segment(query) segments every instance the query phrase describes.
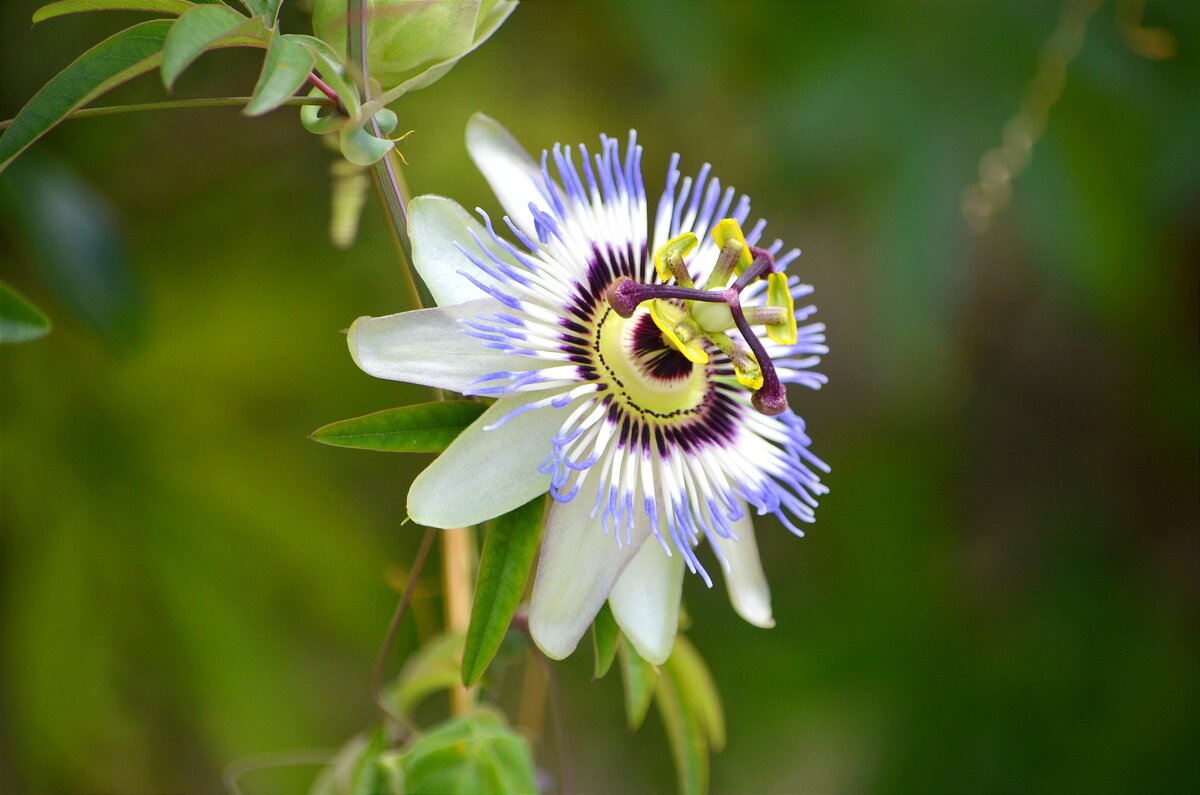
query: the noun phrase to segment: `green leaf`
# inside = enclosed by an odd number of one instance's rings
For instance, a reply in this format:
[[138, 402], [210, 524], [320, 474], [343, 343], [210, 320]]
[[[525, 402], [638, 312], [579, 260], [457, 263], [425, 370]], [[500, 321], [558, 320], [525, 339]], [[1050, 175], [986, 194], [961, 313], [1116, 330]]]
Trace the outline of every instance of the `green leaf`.
[[364, 733], [355, 736], [342, 747], [313, 783], [308, 795], [379, 795], [401, 791], [388, 788], [389, 776], [385, 763], [388, 741], [385, 729], [381, 727], [368, 734]]
[[340, 56], [337, 51], [326, 42], [316, 37], [302, 34], [287, 34], [289, 38], [298, 41], [307, 45], [317, 54], [326, 60], [329, 64], [335, 64], [340, 63]]
[[622, 636], [618, 645], [618, 654], [621, 667], [628, 728], [635, 732], [640, 726], [644, 719], [656, 687], [656, 683], [659, 677], [658, 670], [639, 656], [629, 641]]
[[502, 718], [492, 710], [480, 709], [470, 715], [449, 721], [419, 737], [385, 764], [396, 772], [404, 793], [438, 793], [442, 795], [475, 795], [481, 793], [524, 795], [537, 792], [532, 755], [527, 741], [505, 725]]
[[321, 75], [338, 96], [348, 116], [352, 118], [357, 117], [361, 109], [361, 103], [357, 90], [345, 77], [346, 70], [341, 61], [341, 57], [329, 44], [317, 38], [300, 34], [289, 34], [290, 37], [309, 46], [317, 60], [317, 68]]
[[321, 443], [335, 446], [392, 452], [437, 453], [444, 451], [457, 436], [487, 409], [483, 404], [470, 401], [443, 401], [395, 408], [325, 425], [312, 433], [310, 438]]
[[33, 340], [48, 334], [51, 328], [50, 322], [44, 314], [26, 299], [4, 282], [0, 282], [0, 343], [15, 343]]
[[0, 140], [0, 171], [7, 167], [14, 158], [73, 111], [120, 84], [156, 68], [162, 60], [161, 51], [173, 22], [169, 20], [155, 20], [139, 24], [118, 33], [87, 51], [47, 83], [19, 112]]
[[252, 15], [263, 17], [272, 28], [278, 15], [279, 10], [282, 0], [241, 0], [241, 3], [249, 10]]
[[594, 669], [593, 680], [603, 678], [610, 669], [616, 655], [620, 634], [618, 627], [607, 603], [604, 603], [592, 625], [592, 630], [594, 654]]
[[204, 5], [193, 7], [174, 22], [166, 38], [163, 48], [162, 79], [166, 88], [170, 90], [179, 75], [205, 51], [223, 37], [233, 33], [247, 21], [246, 17], [223, 5]]
[[372, 733], [366, 745], [358, 755], [350, 769], [348, 786], [345, 791], [350, 795], [380, 795], [386, 791], [383, 789], [384, 775], [379, 763], [379, 756], [386, 751], [388, 743], [385, 729], [381, 727]]
[[666, 730], [676, 768], [680, 795], [702, 795], [707, 792], [709, 772], [708, 746], [701, 718], [697, 715], [686, 697], [677, 668], [668, 663], [655, 692], [655, 701]]
[[257, 116], [273, 110], [294, 94], [304, 84], [316, 61], [315, 55], [308, 46], [290, 36], [276, 36], [268, 49], [259, 80], [253, 92], [253, 98], [243, 112], [248, 116]]
[[377, 760], [377, 767], [380, 772], [382, 780], [379, 786], [379, 791], [391, 795], [405, 795], [403, 763], [403, 751], [387, 751], [379, 756]]
[[682, 690], [685, 700], [699, 716], [708, 741], [712, 748], [719, 751], [723, 748], [726, 740], [724, 713], [719, 694], [710, 671], [697, 649], [684, 635], [678, 635], [671, 655], [666, 664], [673, 673]]
[[182, 14], [193, 7], [193, 3], [186, 0], [59, 0], [41, 7], [34, 13], [32, 20], [35, 25], [46, 20], [70, 14], [99, 11], [136, 11], [178, 15]]
[[533, 563], [543, 523], [544, 499], [540, 496], [526, 504], [491, 521], [482, 549], [462, 665], [463, 684], [472, 686], [485, 672], [503, 641], [523, 592]]
[[6, 171], [0, 182], [0, 214], [11, 221], [12, 238], [40, 278], [63, 315], [71, 314], [93, 328], [113, 349], [126, 349], [141, 338], [145, 319], [144, 295], [131, 267], [120, 216], [104, 196], [48, 151], [27, 152]]
[[390, 690], [388, 699], [400, 713], [408, 713], [427, 697], [438, 691], [452, 688], [459, 683], [459, 671], [463, 654], [464, 638], [461, 634], [445, 634], [427, 643], [411, 656]]

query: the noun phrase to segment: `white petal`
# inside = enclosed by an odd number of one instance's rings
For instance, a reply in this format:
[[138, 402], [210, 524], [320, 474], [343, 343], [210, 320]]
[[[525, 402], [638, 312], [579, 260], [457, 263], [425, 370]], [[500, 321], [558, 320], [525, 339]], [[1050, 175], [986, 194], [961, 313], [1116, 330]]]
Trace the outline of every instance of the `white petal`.
[[483, 224], [454, 201], [440, 196], [427, 195], [416, 197], [409, 205], [408, 228], [416, 268], [439, 306], [447, 306], [487, 297], [486, 293], [464, 276], [463, 272], [485, 281], [489, 278], [457, 248], [456, 243], [491, 267], [492, 263], [479, 248], [471, 232], [492, 252], [514, 267], [521, 267], [517, 261], [493, 241]]
[[418, 384], [460, 392], [467, 391], [473, 379], [496, 372], [534, 369], [540, 364], [536, 358], [508, 353], [486, 347], [483, 342], [464, 333], [464, 328], [458, 321], [496, 312], [502, 308], [501, 303], [489, 298], [449, 307], [411, 311], [382, 317], [360, 317], [350, 327], [347, 337], [348, 346], [355, 363], [368, 374], [381, 378]]
[[532, 214], [528, 208], [530, 202], [536, 203], [542, 210], [550, 211], [543, 193], [544, 185], [542, 170], [509, 131], [493, 119], [481, 113], [475, 113], [469, 121], [466, 132], [466, 145], [473, 160], [485, 177], [506, 213], [519, 228], [532, 238], [535, 234]]
[[551, 440], [566, 418], [568, 410], [551, 407], [533, 409], [518, 415], [493, 430], [484, 430], [524, 404], [546, 397], [551, 392], [539, 391], [500, 399], [469, 427], [427, 468], [414, 481], [408, 495], [408, 513], [414, 521], [425, 526], [449, 528], [473, 525], [515, 509], [548, 490], [551, 476], [538, 472], [538, 468], [552, 449]]
[[554, 659], [563, 659], [573, 651], [609, 594], [614, 584], [649, 533], [648, 522], [640, 522], [633, 528], [630, 543], [617, 544], [612, 533], [605, 533], [598, 518], [589, 517], [595, 498], [584, 492], [568, 503], [555, 503], [551, 508], [544, 533], [530, 610], [530, 629], [533, 640], [546, 655]]
[[616, 622], [642, 658], [655, 665], [665, 663], [672, 650], [677, 632], [684, 568], [682, 556], [677, 552], [669, 557], [657, 541], [652, 538], [644, 542], [641, 549], [622, 573], [612, 590], [609, 601]]
[[769, 587], [764, 574], [755, 537], [750, 510], [743, 504], [744, 514], [742, 518], [733, 523], [733, 529], [739, 540], [718, 537], [715, 533], [707, 535], [711, 544], [718, 546], [728, 562], [729, 568], [725, 575], [726, 585], [732, 605], [741, 617], [755, 626], [771, 629], [775, 624], [772, 614]]

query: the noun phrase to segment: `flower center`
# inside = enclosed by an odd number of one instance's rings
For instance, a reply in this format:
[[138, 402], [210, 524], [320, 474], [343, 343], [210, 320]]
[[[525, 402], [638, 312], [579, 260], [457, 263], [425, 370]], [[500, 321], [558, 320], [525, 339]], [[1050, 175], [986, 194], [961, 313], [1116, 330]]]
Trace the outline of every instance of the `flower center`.
[[[752, 324], [765, 325], [771, 340], [788, 345], [796, 343], [796, 321], [786, 275], [778, 271], [770, 251], [748, 245], [736, 220], [728, 217], [714, 227], [712, 235], [721, 252], [703, 288], [697, 287], [683, 258], [699, 244], [695, 234], [689, 232], [673, 238], [655, 253], [654, 262], [661, 284], [639, 283], [620, 275], [605, 294], [612, 311], [623, 318], [633, 318], [646, 311], [665, 342], [683, 357], [699, 365], [709, 362], [706, 342], [719, 349], [732, 363], [738, 382], [753, 390], [752, 405], [763, 414], [778, 415], [787, 409], [787, 394], [758, 335], [751, 328]], [[768, 280], [768, 306], [742, 308], [741, 292], [759, 277]], [[745, 350], [724, 332], [735, 327], [751, 350]]]
[[648, 414], [661, 418], [675, 416], [695, 410], [703, 403], [708, 387], [705, 367], [691, 361], [665, 340], [662, 332], [646, 310], [638, 309], [629, 319], [607, 307], [599, 320], [595, 348], [599, 367], [613, 384], [615, 393], [629, 409], [638, 414]]

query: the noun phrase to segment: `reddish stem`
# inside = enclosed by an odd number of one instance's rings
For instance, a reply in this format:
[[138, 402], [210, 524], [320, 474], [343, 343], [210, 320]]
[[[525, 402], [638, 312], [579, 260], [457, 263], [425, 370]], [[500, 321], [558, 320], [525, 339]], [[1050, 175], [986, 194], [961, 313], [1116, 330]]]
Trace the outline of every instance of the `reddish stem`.
[[344, 115], [346, 115], [346, 110], [339, 96], [335, 90], [321, 79], [315, 72], [310, 72], [307, 79], [309, 83], [315, 87], [336, 104], [337, 110]]

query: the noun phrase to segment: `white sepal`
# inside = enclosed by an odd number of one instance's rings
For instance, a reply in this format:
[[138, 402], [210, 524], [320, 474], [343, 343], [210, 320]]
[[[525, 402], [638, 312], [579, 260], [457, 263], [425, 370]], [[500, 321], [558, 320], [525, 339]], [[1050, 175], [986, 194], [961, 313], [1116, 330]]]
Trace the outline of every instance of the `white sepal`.
[[642, 658], [654, 665], [665, 663], [672, 650], [677, 632], [684, 568], [683, 556], [676, 552], [669, 556], [656, 539], [650, 538], [643, 543], [642, 547], [618, 579], [608, 599], [616, 622]]
[[762, 566], [753, 527], [750, 508], [743, 504], [743, 517], [731, 524], [738, 540], [720, 537], [713, 533], [708, 534], [709, 542], [718, 547], [728, 563], [725, 575], [726, 585], [732, 605], [741, 617], [753, 625], [764, 628], [772, 628], [775, 624], [772, 613], [769, 587]]
[[466, 144], [471, 157], [486, 179], [510, 219], [531, 239], [535, 239], [533, 216], [528, 206], [531, 201], [544, 211], [551, 210], [544, 194], [545, 185], [541, 168], [506, 128], [493, 119], [481, 113], [476, 113], [469, 120], [466, 133]]
[[486, 347], [481, 340], [467, 335], [460, 320], [469, 320], [501, 310], [504, 306], [489, 297], [454, 306], [411, 311], [380, 317], [360, 317], [349, 327], [347, 342], [353, 360], [365, 372], [376, 377], [434, 387], [462, 393], [469, 391], [474, 379], [500, 371], [535, 369], [540, 363], [532, 357], [516, 356]]
[[457, 247], [462, 247], [490, 268], [495, 268], [494, 262], [479, 248], [476, 238], [506, 263], [523, 270], [515, 258], [495, 242], [480, 220], [451, 199], [433, 195], [416, 196], [409, 204], [408, 227], [415, 267], [438, 305], [443, 307], [487, 297], [486, 293], [470, 281], [464, 273], [486, 283], [492, 280]]
[[415, 522], [429, 527], [450, 528], [474, 525], [508, 512], [549, 490], [550, 476], [539, 472], [538, 468], [551, 449], [551, 439], [566, 417], [566, 410], [548, 407], [529, 410], [490, 430], [485, 430], [519, 407], [553, 393], [539, 391], [499, 400], [468, 428], [427, 468], [414, 481], [408, 494], [408, 513]]
[[649, 534], [648, 522], [642, 521], [633, 528], [629, 544], [622, 533], [620, 546], [611, 532], [606, 534], [598, 519], [589, 517], [594, 500], [584, 493], [567, 503], [555, 503], [551, 508], [544, 533], [530, 610], [530, 629], [533, 640], [544, 653], [553, 659], [563, 659], [573, 651], [613, 588], [614, 584]]

